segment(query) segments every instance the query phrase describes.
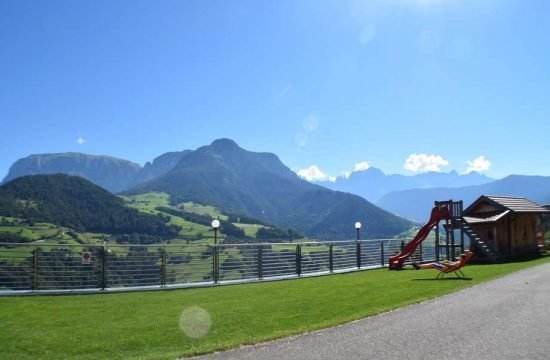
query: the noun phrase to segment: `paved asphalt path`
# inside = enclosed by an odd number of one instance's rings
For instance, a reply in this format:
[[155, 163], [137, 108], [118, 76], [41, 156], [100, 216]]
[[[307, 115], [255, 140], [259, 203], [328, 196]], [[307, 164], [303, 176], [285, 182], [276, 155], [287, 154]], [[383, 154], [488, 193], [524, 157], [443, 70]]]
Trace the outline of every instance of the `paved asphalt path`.
[[286, 359], [290, 360], [301, 359], [453, 359], [550, 359], [550, 264], [544, 264], [422, 303], [332, 328], [252, 346], [246, 346], [234, 350], [203, 356], [196, 359], [260, 359], [271, 360]]

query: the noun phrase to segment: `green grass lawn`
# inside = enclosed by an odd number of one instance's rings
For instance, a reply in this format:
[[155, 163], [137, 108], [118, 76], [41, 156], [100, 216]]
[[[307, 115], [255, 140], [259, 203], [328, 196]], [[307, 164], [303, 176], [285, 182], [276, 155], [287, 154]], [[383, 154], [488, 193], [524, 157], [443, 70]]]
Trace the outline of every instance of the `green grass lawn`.
[[266, 226], [255, 224], [254, 224], [232, 223], [235, 225], [235, 226], [244, 230], [246, 236], [250, 237], [255, 238], [257, 233], [259, 229], [264, 228], [266, 228]]
[[213, 218], [218, 218], [221, 220], [227, 220], [227, 216], [222, 214], [218, 209], [212, 206], [206, 205], [197, 204], [192, 202], [187, 202], [183, 204], [184, 206], [185, 211], [195, 213], [201, 215], [208, 215], [212, 217]]
[[121, 196], [125, 201], [128, 206], [135, 208], [143, 212], [150, 213], [155, 213], [154, 208], [161, 206], [170, 206], [169, 199], [169, 195], [165, 193], [159, 192], [150, 192], [150, 193], [128, 196]]
[[[236, 347], [242, 344], [250, 344], [336, 325], [369, 316], [445, 294], [524, 268], [549, 262], [549, 257], [531, 261], [494, 265], [467, 265], [463, 271], [471, 280], [414, 281], [418, 279], [432, 280], [437, 274], [433, 270], [391, 272], [386, 269], [295, 280], [170, 291], [70, 296], [0, 297], [0, 347], [3, 354], [19, 359], [43, 358], [48, 359], [74, 358], [87, 359], [169, 359]], [[187, 309], [197, 316], [183, 317], [184, 330], [194, 329], [197, 335], [208, 328], [208, 315], [212, 324], [205, 336], [197, 338], [188, 337], [180, 327], [180, 319]]]
[[[194, 223], [177, 216], [156, 210], [157, 207], [169, 207], [175, 209], [179, 208], [170, 204], [170, 198], [168, 194], [159, 192], [151, 192], [145, 194], [126, 196], [121, 196], [125, 201], [127, 205], [145, 213], [154, 214], [161, 213], [170, 216], [169, 224], [176, 225], [181, 227], [180, 235], [189, 238], [193, 238], [193, 243], [208, 243], [207, 239], [211, 237], [209, 233], [210, 227]], [[205, 206], [189, 202], [184, 204], [185, 211], [203, 215], [205, 214], [225, 220], [227, 216], [222, 215], [217, 209], [211, 206]], [[172, 239], [171, 244], [186, 243], [186, 240], [176, 239]]]

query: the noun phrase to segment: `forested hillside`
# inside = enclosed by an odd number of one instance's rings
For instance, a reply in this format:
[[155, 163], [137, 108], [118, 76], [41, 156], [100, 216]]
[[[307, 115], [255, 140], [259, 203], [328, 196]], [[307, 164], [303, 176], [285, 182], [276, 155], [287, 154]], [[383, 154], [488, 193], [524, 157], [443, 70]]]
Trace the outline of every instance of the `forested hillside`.
[[178, 227], [166, 224], [167, 216], [146, 214], [125, 206], [122, 199], [80, 177], [58, 174], [56, 175], [38, 175], [21, 177], [7, 183], [0, 187], [0, 215], [5, 216], [28, 219], [35, 222], [40, 221], [47, 222], [81, 231], [104, 232], [117, 234], [122, 233], [138, 233], [162, 236], [176, 236], [178, 232]]

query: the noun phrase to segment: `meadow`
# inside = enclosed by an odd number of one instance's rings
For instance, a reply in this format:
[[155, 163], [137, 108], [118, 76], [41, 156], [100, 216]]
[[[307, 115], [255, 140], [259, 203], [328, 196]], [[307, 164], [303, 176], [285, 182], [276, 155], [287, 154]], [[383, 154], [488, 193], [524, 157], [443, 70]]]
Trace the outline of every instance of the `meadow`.
[[549, 257], [534, 260], [494, 265], [471, 265], [465, 267], [466, 280], [434, 280], [436, 273], [430, 270], [417, 271], [411, 270], [394, 272], [383, 269], [302, 279], [179, 290], [87, 295], [0, 297], [0, 344], [3, 353], [18, 359], [42, 358], [47, 359], [73, 358], [82, 359], [171, 359], [222, 350], [329, 327], [384, 312], [446, 294], [519, 270], [547, 262]]

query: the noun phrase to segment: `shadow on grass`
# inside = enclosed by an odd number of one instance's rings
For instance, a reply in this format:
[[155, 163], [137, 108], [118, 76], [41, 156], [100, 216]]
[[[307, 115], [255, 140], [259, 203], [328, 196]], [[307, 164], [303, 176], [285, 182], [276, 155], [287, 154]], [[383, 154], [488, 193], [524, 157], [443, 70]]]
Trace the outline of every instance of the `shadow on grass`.
[[463, 278], [451, 277], [446, 277], [444, 278], [432, 278], [416, 279], [412, 279], [412, 281], [470, 281], [474, 279], [467, 277]]

